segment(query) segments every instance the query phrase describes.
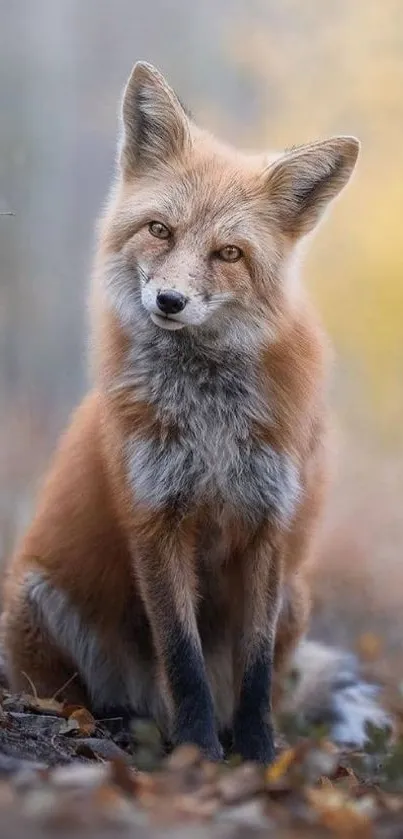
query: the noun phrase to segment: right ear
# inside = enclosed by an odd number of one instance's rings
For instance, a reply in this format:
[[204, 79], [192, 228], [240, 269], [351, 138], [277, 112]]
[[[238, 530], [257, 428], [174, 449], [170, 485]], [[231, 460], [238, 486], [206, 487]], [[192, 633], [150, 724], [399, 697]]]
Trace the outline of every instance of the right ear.
[[172, 158], [180, 155], [190, 141], [189, 120], [175, 93], [169, 86], [162, 75], [150, 64], [143, 62], [137, 62], [133, 69], [124, 91], [122, 107], [123, 139], [122, 137], [120, 160], [123, 170], [133, 172], [150, 168], [154, 168]]
[[341, 136], [294, 148], [269, 166], [265, 173], [265, 184], [268, 189], [270, 200], [275, 209], [282, 229], [295, 237], [303, 236], [313, 230], [320, 220], [328, 204], [338, 195], [348, 182], [354, 169], [359, 151], [359, 142], [356, 138]]

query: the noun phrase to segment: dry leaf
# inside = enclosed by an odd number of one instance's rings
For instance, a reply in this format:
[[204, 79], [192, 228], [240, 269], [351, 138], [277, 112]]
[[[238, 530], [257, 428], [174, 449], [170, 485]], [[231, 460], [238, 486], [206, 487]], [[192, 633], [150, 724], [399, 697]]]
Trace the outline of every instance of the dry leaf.
[[321, 788], [331, 789], [335, 788], [331, 780], [326, 776], [320, 776], [318, 780], [318, 782]]
[[169, 769], [180, 771], [194, 766], [201, 763], [202, 757], [200, 750], [197, 746], [190, 744], [183, 744], [185, 745], [178, 746], [166, 760], [166, 764]]
[[93, 716], [86, 708], [78, 706], [69, 706], [75, 708], [72, 712], [62, 723], [60, 729], [60, 734], [78, 734], [84, 737], [89, 737], [95, 732], [96, 726], [96, 722]]
[[330, 788], [326, 786], [319, 788], [307, 788], [305, 793], [308, 801], [317, 812], [321, 824], [333, 831], [337, 835], [345, 837], [368, 837], [371, 826], [370, 817], [375, 814], [369, 812], [373, 801], [368, 798], [368, 802], [363, 799], [357, 801], [349, 798], [334, 787]]
[[131, 796], [134, 794], [136, 787], [136, 780], [133, 772], [124, 761], [117, 758], [111, 760], [110, 767], [111, 774], [110, 777], [111, 783], [120, 788], [122, 791]]
[[63, 706], [62, 715], [63, 717], [67, 718], [71, 716], [75, 711], [80, 710], [81, 710], [83, 706], [81, 705], [69, 704], [67, 704]]
[[103, 784], [94, 791], [94, 801], [97, 807], [99, 807], [105, 811], [118, 812], [125, 806], [125, 801], [120, 791], [114, 786], [107, 784]]
[[334, 776], [334, 781], [340, 781], [347, 782], [349, 790], [351, 790], [359, 786], [359, 781], [355, 773], [351, 767], [342, 766], [340, 765], [337, 770]]
[[24, 695], [24, 701], [30, 709], [43, 713], [47, 713], [51, 715], [62, 715], [64, 706], [62, 703], [51, 697], [49, 698], [42, 698], [31, 695]]
[[285, 775], [289, 768], [296, 758], [296, 751], [294, 748], [290, 748], [281, 753], [269, 767], [265, 773], [266, 782], [270, 783], [274, 783], [281, 779]]
[[224, 772], [218, 780], [217, 787], [219, 793], [226, 804], [237, 802], [261, 792], [264, 788], [264, 777], [258, 765], [245, 763], [231, 771]]
[[79, 733], [79, 723], [72, 716], [66, 720], [63, 720], [60, 726], [59, 733], [64, 735], [75, 734]]
[[210, 819], [218, 810], [220, 803], [218, 796], [210, 796], [204, 799], [195, 794], [179, 794], [172, 799], [171, 804], [175, 816], [180, 817], [189, 817], [193, 819]]
[[69, 721], [73, 720], [77, 723], [78, 727], [78, 732], [83, 736], [91, 736], [95, 732], [96, 728], [96, 722], [93, 716], [86, 708], [83, 707], [73, 711], [73, 712], [69, 717]]

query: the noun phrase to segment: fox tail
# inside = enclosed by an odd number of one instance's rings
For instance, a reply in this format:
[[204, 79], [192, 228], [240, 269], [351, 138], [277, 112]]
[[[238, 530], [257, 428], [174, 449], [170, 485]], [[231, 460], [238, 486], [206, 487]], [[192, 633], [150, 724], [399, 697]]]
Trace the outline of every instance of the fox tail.
[[367, 722], [378, 728], [393, 728], [391, 718], [382, 706], [380, 699], [381, 689], [379, 685], [367, 681], [360, 672], [360, 665], [356, 656], [318, 642], [304, 639], [296, 649], [292, 663], [293, 688], [287, 691], [280, 712], [295, 714], [310, 724], [324, 724], [328, 726], [330, 739], [341, 746], [362, 747], [368, 738]]

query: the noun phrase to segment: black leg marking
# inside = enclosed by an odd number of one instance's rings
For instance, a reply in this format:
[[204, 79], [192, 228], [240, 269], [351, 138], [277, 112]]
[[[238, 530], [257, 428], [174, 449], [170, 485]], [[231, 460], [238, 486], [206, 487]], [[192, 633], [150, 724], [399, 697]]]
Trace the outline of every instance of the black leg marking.
[[225, 728], [222, 730], [220, 730], [219, 735], [220, 742], [222, 746], [224, 753], [225, 757], [230, 756], [233, 752], [233, 745], [234, 737], [232, 728]]
[[239, 702], [234, 721], [234, 751], [244, 759], [266, 764], [270, 763], [274, 758], [275, 753], [271, 715], [271, 698], [272, 658], [271, 651], [266, 647], [262, 647], [256, 654], [252, 662], [246, 668], [242, 682]]
[[195, 743], [211, 760], [219, 760], [222, 756], [222, 750], [216, 731], [213, 702], [205, 671], [204, 663], [201, 651], [178, 624], [175, 629], [170, 629], [169, 644], [166, 653], [165, 665], [174, 704], [175, 713], [173, 737], [175, 744], [184, 743]]

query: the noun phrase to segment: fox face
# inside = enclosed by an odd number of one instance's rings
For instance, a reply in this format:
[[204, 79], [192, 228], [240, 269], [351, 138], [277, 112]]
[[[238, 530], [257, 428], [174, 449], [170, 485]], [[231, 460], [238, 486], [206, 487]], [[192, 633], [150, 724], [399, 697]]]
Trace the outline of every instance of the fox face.
[[113, 199], [108, 211], [103, 238], [107, 257], [106, 290], [109, 299], [125, 324], [132, 327], [146, 325], [152, 330], [221, 332], [251, 324], [255, 330], [260, 326], [267, 335], [275, 336], [279, 323], [292, 305], [298, 288], [293, 269], [298, 242], [316, 227], [328, 204], [348, 182], [356, 161], [359, 145], [355, 138], [339, 137], [294, 149], [283, 154], [243, 154], [219, 142], [196, 126], [162, 76], [151, 66], [140, 62], [134, 68], [123, 97], [119, 176]]
[[221, 318], [239, 317], [242, 312], [250, 310], [257, 304], [265, 249], [269, 253], [276, 249], [269, 230], [259, 223], [259, 203], [255, 198], [253, 181], [248, 191], [237, 182], [236, 171], [229, 171], [227, 162], [212, 160], [195, 167], [191, 164], [171, 177], [169, 183], [164, 183], [158, 196], [148, 189], [145, 203], [146, 211], [139, 228], [124, 248], [129, 264], [136, 264], [140, 283], [141, 303], [153, 323], [164, 329], [176, 329], [218, 324]]

